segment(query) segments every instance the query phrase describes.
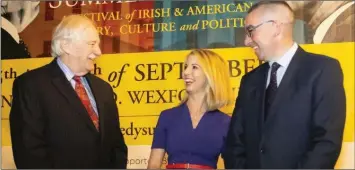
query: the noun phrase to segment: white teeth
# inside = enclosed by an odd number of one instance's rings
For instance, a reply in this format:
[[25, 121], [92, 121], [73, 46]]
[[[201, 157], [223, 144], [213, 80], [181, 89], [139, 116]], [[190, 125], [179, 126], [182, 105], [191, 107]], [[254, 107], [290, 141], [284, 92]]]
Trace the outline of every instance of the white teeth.
[[254, 50], [258, 48], [259, 47], [255, 46], [253, 48]]
[[187, 79], [186, 78], [185, 83], [192, 83], [193, 81], [194, 80]]

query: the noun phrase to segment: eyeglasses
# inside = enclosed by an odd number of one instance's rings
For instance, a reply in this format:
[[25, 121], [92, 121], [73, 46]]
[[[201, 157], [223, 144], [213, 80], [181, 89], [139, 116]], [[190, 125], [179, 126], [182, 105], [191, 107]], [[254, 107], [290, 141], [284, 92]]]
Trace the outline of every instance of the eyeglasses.
[[245, 27], [246, 34], [249, 38], [250, 37], [252, 36], [252, 32], [257, 28], [261, 26], [266, 23], [272, 22], [276, 22], [273, 20], [267, 20], [269, 21], [265, 21], [255, 26], [251, 25], [247, 25], [249, 26]]

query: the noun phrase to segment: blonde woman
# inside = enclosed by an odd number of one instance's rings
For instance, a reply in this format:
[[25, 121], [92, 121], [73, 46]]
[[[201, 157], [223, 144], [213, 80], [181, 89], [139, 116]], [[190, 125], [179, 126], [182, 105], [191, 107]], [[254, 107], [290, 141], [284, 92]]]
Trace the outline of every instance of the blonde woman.
[[185, 84], [187, 96], [179, 106], [163, 111], [160, 116], [156, 127], [148, 167], [149, 169], [161, 167], [163, 157], [167, 152], [168, 156], [168, 162], [167, 169], [184, 169], [188, 168], [199, 169], [216, 169], [219, 156], [222, 151], [230, 120], [229, 116], [219, 110], [222, 107], [226, 106], [231, 100], [232, 94], [230, 86], [228, 67], [225, 60], [217, 54], [208, 50], [200, 49], [191, 51], [186, 59], [184, 67], [183, 78]]

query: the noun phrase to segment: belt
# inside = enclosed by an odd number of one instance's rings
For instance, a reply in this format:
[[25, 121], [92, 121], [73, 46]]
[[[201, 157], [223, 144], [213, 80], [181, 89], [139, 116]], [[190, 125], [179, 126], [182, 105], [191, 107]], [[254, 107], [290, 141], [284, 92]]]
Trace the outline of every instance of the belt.
[[184, 164], [181, 163], [180, 165], [179, 163], [177, 164], [173, 163], [175, 164], [170, 164], [166, 165], [166, 169], [215, 169], [215, 168], [208, 166], [204, 165], [190, 164], [191, 163]]

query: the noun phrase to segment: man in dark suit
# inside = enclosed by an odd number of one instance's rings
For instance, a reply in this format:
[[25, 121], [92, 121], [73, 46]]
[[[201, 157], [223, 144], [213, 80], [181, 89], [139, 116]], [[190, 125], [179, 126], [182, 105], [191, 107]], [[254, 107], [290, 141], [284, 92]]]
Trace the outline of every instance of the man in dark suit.
[[294, 19], [292, 11], [285, 1], [262, 1], [250, 8], [245, 21], [247, 35], [245, 39], [245, 44], [254, 50], [259, 59], [266, 62], [242, 77], [240, 88], [227, 137], [225, 151], [222, 155], [225, 163], [225, 167], [229, 169], [250, 168], [256, 169], [293, 168], [306, 168], [310, 169], [327, 168], [334, 168], [341, 150], [343, 133], [345, 121], [345, 94], [343, 86], [343, 75], [339, 62], [329, 57], [306, 52], [292, 40]]
[[95, 26], [87, 17], [76, 15], [66, 16], [55, 29], [52, 42], [52, 55], [56, 58], [49, 64], [34, 70], [25, 73], [15, 79], [13, 86], [13, 101], [10, 114], [10, 127], [14, 160], [17, 168], [29, 168], [33, 169], [42, 168], [53, 168], [68, 169], [77, 168], [84, 169], [95, 168], [99, 169], [114, 168], [122, 169], [126, 168], [127, 158], [127, 147], [120, 129], [117, 106], [114, 98], [114, 94], [110, 85], [101, 79], [89, 73], [94, 67], [94, 59], [101, 55], [99, 44], [100, 40]]

